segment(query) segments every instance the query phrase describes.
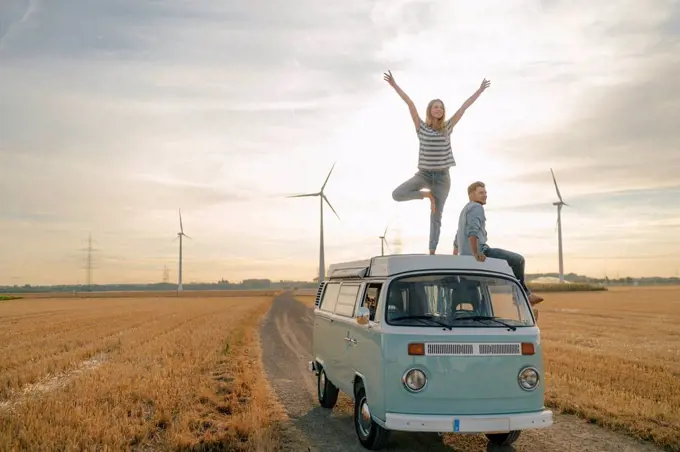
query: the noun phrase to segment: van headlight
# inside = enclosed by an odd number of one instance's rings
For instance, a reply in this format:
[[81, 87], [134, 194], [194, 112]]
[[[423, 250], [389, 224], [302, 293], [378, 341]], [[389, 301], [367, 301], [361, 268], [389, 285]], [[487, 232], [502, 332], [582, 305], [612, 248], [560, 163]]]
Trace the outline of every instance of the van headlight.
[[427, 378], [424, 372], [419, 369], [410, 369], [402, 376], [402, 381], [406, 389], [412, 392], [418, 392], [422, 390], [425, 386], [427, 382]]
[[527, 367], [522, 369], [519, 373], [518, 378], [518, 383], [522, 389], [528, 391], [532, 391], [538, 386], [540, 379], [539, 375], [538, 370], [532, 367]]

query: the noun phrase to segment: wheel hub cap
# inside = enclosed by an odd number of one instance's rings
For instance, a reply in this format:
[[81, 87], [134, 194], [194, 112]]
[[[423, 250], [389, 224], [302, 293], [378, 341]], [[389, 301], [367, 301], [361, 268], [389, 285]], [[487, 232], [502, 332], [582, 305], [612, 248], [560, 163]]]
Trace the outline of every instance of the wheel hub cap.
[[371, 426], [372, 421], [370, 412], [367, 402], [366, 404], [366, 399], [363, 399], [360, 406], [360, 415], [358, 420], [360, 429], [361, 429], [363, 435], [367, 437], [370, 432]]
[[325, 374], [323, 371], [320, 373], [319, 382], [319, 392], [322, 398], [324, 396], [325, 384], [326, 380], [325, 378]]

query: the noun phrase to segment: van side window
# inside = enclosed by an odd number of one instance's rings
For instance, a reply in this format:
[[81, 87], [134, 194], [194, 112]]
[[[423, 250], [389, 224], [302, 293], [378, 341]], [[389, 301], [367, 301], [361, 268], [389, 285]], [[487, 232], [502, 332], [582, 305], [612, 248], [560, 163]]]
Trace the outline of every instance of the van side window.
[[371, 321], [375, 321], [376, 312], [377, 308], [377, 304], [382, 286], [382, 283], [369, 283], [366, 289], [364, 298], [362, 302], [361, 306], [369, 308], [369, 318]]
[[340, 289], [340, 283], [334, 282], [325, 284], [325, 288], [320, 304], [319, 309], [328, 312], [332, 313], [334, 311]]
[[361, 285], [356, 283], [343, 283], [340, 289], [335, 310], [336, 314], [347, 317], [353, 317], [357, 296]]

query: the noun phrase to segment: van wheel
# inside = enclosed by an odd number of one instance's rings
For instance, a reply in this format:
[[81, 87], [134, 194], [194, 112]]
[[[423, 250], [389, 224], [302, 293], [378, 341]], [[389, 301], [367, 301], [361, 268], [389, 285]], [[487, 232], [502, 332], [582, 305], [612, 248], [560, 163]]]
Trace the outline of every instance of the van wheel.
[[389, 439], [390, 431], [373, 422], [367, 401], [365, 390], [363, 386], [359, 386], [356, 391], [354, 409], [354, 419], [355, 429], [359, 440], [362, 446], [370, 450], [379, 450], [385, 447]]
[[519, 438], [521, 431], [515, 430], [516, 431], [511, 431], [507, 433], [490, 434], [486, 434], [487, 439], [492, 443], [500, 446], [505, 445], [509, 445], [515, 442]]
[[325, 408], [332, 409], [336, 404], [340, 390], [332, 384], [327, 378], [324, 369], [320, 367], [317, 380], [317, 390], [318, 400], [321, 406]]

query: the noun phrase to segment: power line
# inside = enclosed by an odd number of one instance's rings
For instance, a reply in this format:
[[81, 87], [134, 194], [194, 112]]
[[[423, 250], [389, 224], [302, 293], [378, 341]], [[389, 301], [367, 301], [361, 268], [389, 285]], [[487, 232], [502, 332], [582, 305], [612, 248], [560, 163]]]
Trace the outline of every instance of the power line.
[[92, 252], [97, 250], [91, 246], [93, 242], [92, 240], [91, 233], [89, 233], [88, 238], [88, 246], [84, 250], [87, 254], [86, 253], [85, 265], [87, 286], [89, 291], [91, 291], [93, 278], [94, 261]]

